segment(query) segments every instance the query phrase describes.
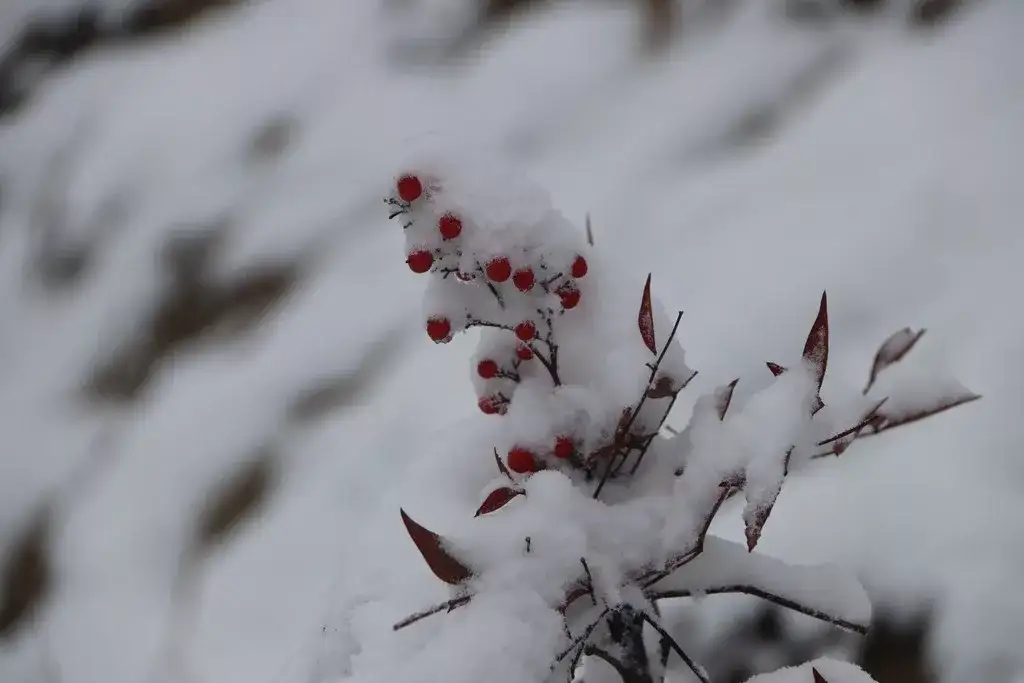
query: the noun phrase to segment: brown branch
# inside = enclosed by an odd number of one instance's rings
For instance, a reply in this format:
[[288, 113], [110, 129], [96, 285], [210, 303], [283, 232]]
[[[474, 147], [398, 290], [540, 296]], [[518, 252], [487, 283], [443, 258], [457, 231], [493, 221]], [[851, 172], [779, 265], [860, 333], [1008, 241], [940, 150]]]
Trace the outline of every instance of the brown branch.
[[820, 610], [805, 606], [791, 599], [765, 590], [757, 587], [744, 584], [732, 584], [721, 586], [715, 586], [697, 591], [683, 590], [676, 591], [652, 592], [648, 596], [656, 600], [676, 598], [692, 597], [696, 595], [745, 594], [760, 598], [769, 602], [855, 633], [863, 635], [867, 633], [867, 627], [829, 614]]

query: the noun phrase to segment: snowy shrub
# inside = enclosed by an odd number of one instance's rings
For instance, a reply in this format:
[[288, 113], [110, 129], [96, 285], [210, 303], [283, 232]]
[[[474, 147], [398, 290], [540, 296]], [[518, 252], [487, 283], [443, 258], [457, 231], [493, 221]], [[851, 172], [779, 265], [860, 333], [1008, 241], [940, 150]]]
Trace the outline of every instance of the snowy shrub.
[[[659, 604], [670, 599], [729, 593], [752, 595], [852, 631], [865, 632], [871, 612], [865, 592], [853, 577], [832, 566], [792, 566], [754, 551], [787, 474], [812, 460], [840, 455], [854, 442], [979, 398], [953, 381], [944, 381], [878, 397], [873, 392], [878, 375], [913, 349], [924, 331], [899, 330], [878, 349], [865, 390], [820, 398], [829, 356], [829, 327], [825, 294], [799, 357], [783, 365], [770, 362], [762, 377], [735, 379], [697, 400], [688, 426], [680, 432], [666, 433], [664, 422], [679, 395], [694, 377], [676, 333], [683, 313], [670, 317], [652, 296], [651, 277], [631, 279], [553, 208], [545, 193], [528, 182], [487, 171], [462, 172], [434, 162], [399, 176], [386, 203], [404, 228], [407, 264], [414, 273], [430, 274], [423, 306], [423, 325], [431, 340], [444, 345], [460, 332], [479, 327], [480, 341], [470, 366], [479, 406], [492, 430], [494, 479], [479, 495], [479, 508], [464, 533], [441, 537], [401, 511], [407, 531], [432, 572], [451, 587], [450, 600], [394, 624], [397, 632], [439, 613], [458, 611], [454, 634], [489, 631], [501, 642], [486, 652], [474, 650], [443, 664], [445, 671], [419, 671], [423, 679], [503, 682], [550, 681], [656, 683], [675, 666], [706, 682], [709, 677], [661, 623]], [[871, 680], [852, 665], [827, 661], [775, 673], [756, 680], [813, 683]], [[746, 547], [707, 533], [712, 520], [727, 499], [743, 494]]]

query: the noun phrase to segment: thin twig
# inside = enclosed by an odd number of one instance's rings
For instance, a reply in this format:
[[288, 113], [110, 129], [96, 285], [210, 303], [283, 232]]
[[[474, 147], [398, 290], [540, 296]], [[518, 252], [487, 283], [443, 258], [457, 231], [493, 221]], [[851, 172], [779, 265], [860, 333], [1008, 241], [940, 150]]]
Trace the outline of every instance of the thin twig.
[[695, 676], [703, 683], [710, 683], [710, 679], [705, 670], [694, 661], [681, 647], [678, 643], [668, 632], [646, 613], [641, 613], [644, 620], [655, 629], [683, 661]]
[[735, 594], [743, 594], [757, 597], [777, 605], [861, 635], [867, 633], [868, 627], [827, 613], [817, 609], [803, 605], [789, 598], [773, 593], [761, 588], [744, 584], [730, 584], [721, 586], [714, 586], [696, 591], [686, 590], [655, 592], [651, 594], [652, 599], [663, 599], [693, 597], [697, 594], [702, 595]]
[[[617, 439], [625, 437], [633, 425], [647, 398], [648, 391], [667, 352], [673, 342], [683, 315], [683, 311], [679, 311], [669, 336], [651, 371], [647, 384], [635, 408], [631, 411], [630, 416], [620, 434], [616, 434]], [[609, 459], [607, 467], [592, 497], [597, 499], [614, 470], [617, 458], [621, 455], [623, 458], [628, 457], [628, 448], [625, 453], [618, 453], [624, 444], [617, 444], [616, 450]]]

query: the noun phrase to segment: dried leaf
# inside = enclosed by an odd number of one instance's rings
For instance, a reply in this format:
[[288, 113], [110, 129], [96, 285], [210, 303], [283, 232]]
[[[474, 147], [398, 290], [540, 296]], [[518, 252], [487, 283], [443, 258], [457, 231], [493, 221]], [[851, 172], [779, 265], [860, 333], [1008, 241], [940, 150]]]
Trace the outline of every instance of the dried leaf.
[[410, 536], [433, 573], [441, 580], [452, 585], [462, 584], [472, 576], [472, 571], [447, 551], [443, 538], [422, 526], [409, 517], [404, 510], [400, 510], [403, 521]]
[[638, 324], [641, 336], [645, 344], [652, 354], [657, 354], [657, 348], [655, 340], [651, 296], [651, 275], [649, 274], [645, 284], [638, 316]]
[[925, 333], [925, 328], [915, 332], [908, 328], [904, 328], [889, 336], [881, 345], [875, 355], [867, 384], [863, 390], [864, 395], [868, 393], [882, 371], [901, 360], [910, 352]]
[[803, 359], [810, 365], [814, 372], [819, 393], [822, 386], [827, 367], [829, 344], [829, 331], [827, 309], [827, 297], [824, 291], [821, 299], [818, 313], [806, 340], [803, 352]]
[[473, 517], [478, 517], [484, 514], [488, 514], [499, 509], [518, 496], [525, 495], [525, 491], [508, 487], [500, 487], [489, 493]]
[[828, 683], [827, 679], [824, 678], [816, 668], [812, 667], [813, 683]]
[[781, 479], [779, 484], [769, 491], [766, 495], [762, 495], [758, 501], [752, 501], [748, 496], [747, 506], [743, 514], [745, 526], [745, 534], [748, 551], [752, 551], [756, 546], [761, 536], [764, 527], [769, 517], [781, 489]]
[[511, 473], [499, 455], [497, 450], [495, 447], [494, 451], [494, 455], [497, 467], [500, 473], [511, 481], [515, 481], [514, 480]]
[[734, 390], [739, 380], [739, 377], [728, 384], [716, 390], [715, 395], [715, 407], [720, 420], [724, 421], [725, 416], [730, 406]]
[[769, 360], [766, 364], [768, 368], [772, 373], [773, 375], [777, 377], [787, 371], [787, 368], [770, 361]]

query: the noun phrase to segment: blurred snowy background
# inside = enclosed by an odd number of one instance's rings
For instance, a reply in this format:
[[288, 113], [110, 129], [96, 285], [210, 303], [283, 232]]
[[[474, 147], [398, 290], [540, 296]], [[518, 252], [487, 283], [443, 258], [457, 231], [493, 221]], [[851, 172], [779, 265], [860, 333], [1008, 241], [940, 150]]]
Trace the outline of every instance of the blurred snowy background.
[[[883, 683], [1012, 683], [1024, 668], [1024, 421], [1024, 272], [1024, 3], [1019, 0], [534, 0], [0, 0], [0, 680], [4, 683], [296, 683], [342, 678], [357, 665], [361, 632], [390, 624], [373, 603], [396, 590], [421, 597], [424, 607], [442, 592], [405, 536], [396, 510], [402, 503], [430, 527], [444, 527], [445, 463], [487, 459], [489, 454], [444, 455], [448, 426], [477, 414], [467, 371], [468, 341], [436, 349], [421, 331], [418, 280], [403, 263], [402, 240], [380, 201], [414, 141], [425, 135], [528, 170], [573, 221], [591, 213], [597, 242], [634, 270], [654, 272], [659, 298], [686, 311], [680, 337], [701, 377], [692, 395], [800, 345], [822, 289], [828, 289], [833, 341], [830, 376], [862, 384], [877, 344], [905, 324], [930, 330], [906, 363], [908, 374], [947, 368], [985, 400], [858, 447], [840, 462], [825, 462], [787, 483], [758, 550], [803, 562], [836, 561], [857, 570], [876, 604], [879, 623], [867, 642], [853, 641], [745, 600], [706, 599], [679, 625], [721, 681], [827, 651], [858, 659]], [[743, 525], [727, 514], [716, 532], [739, 539]]]

